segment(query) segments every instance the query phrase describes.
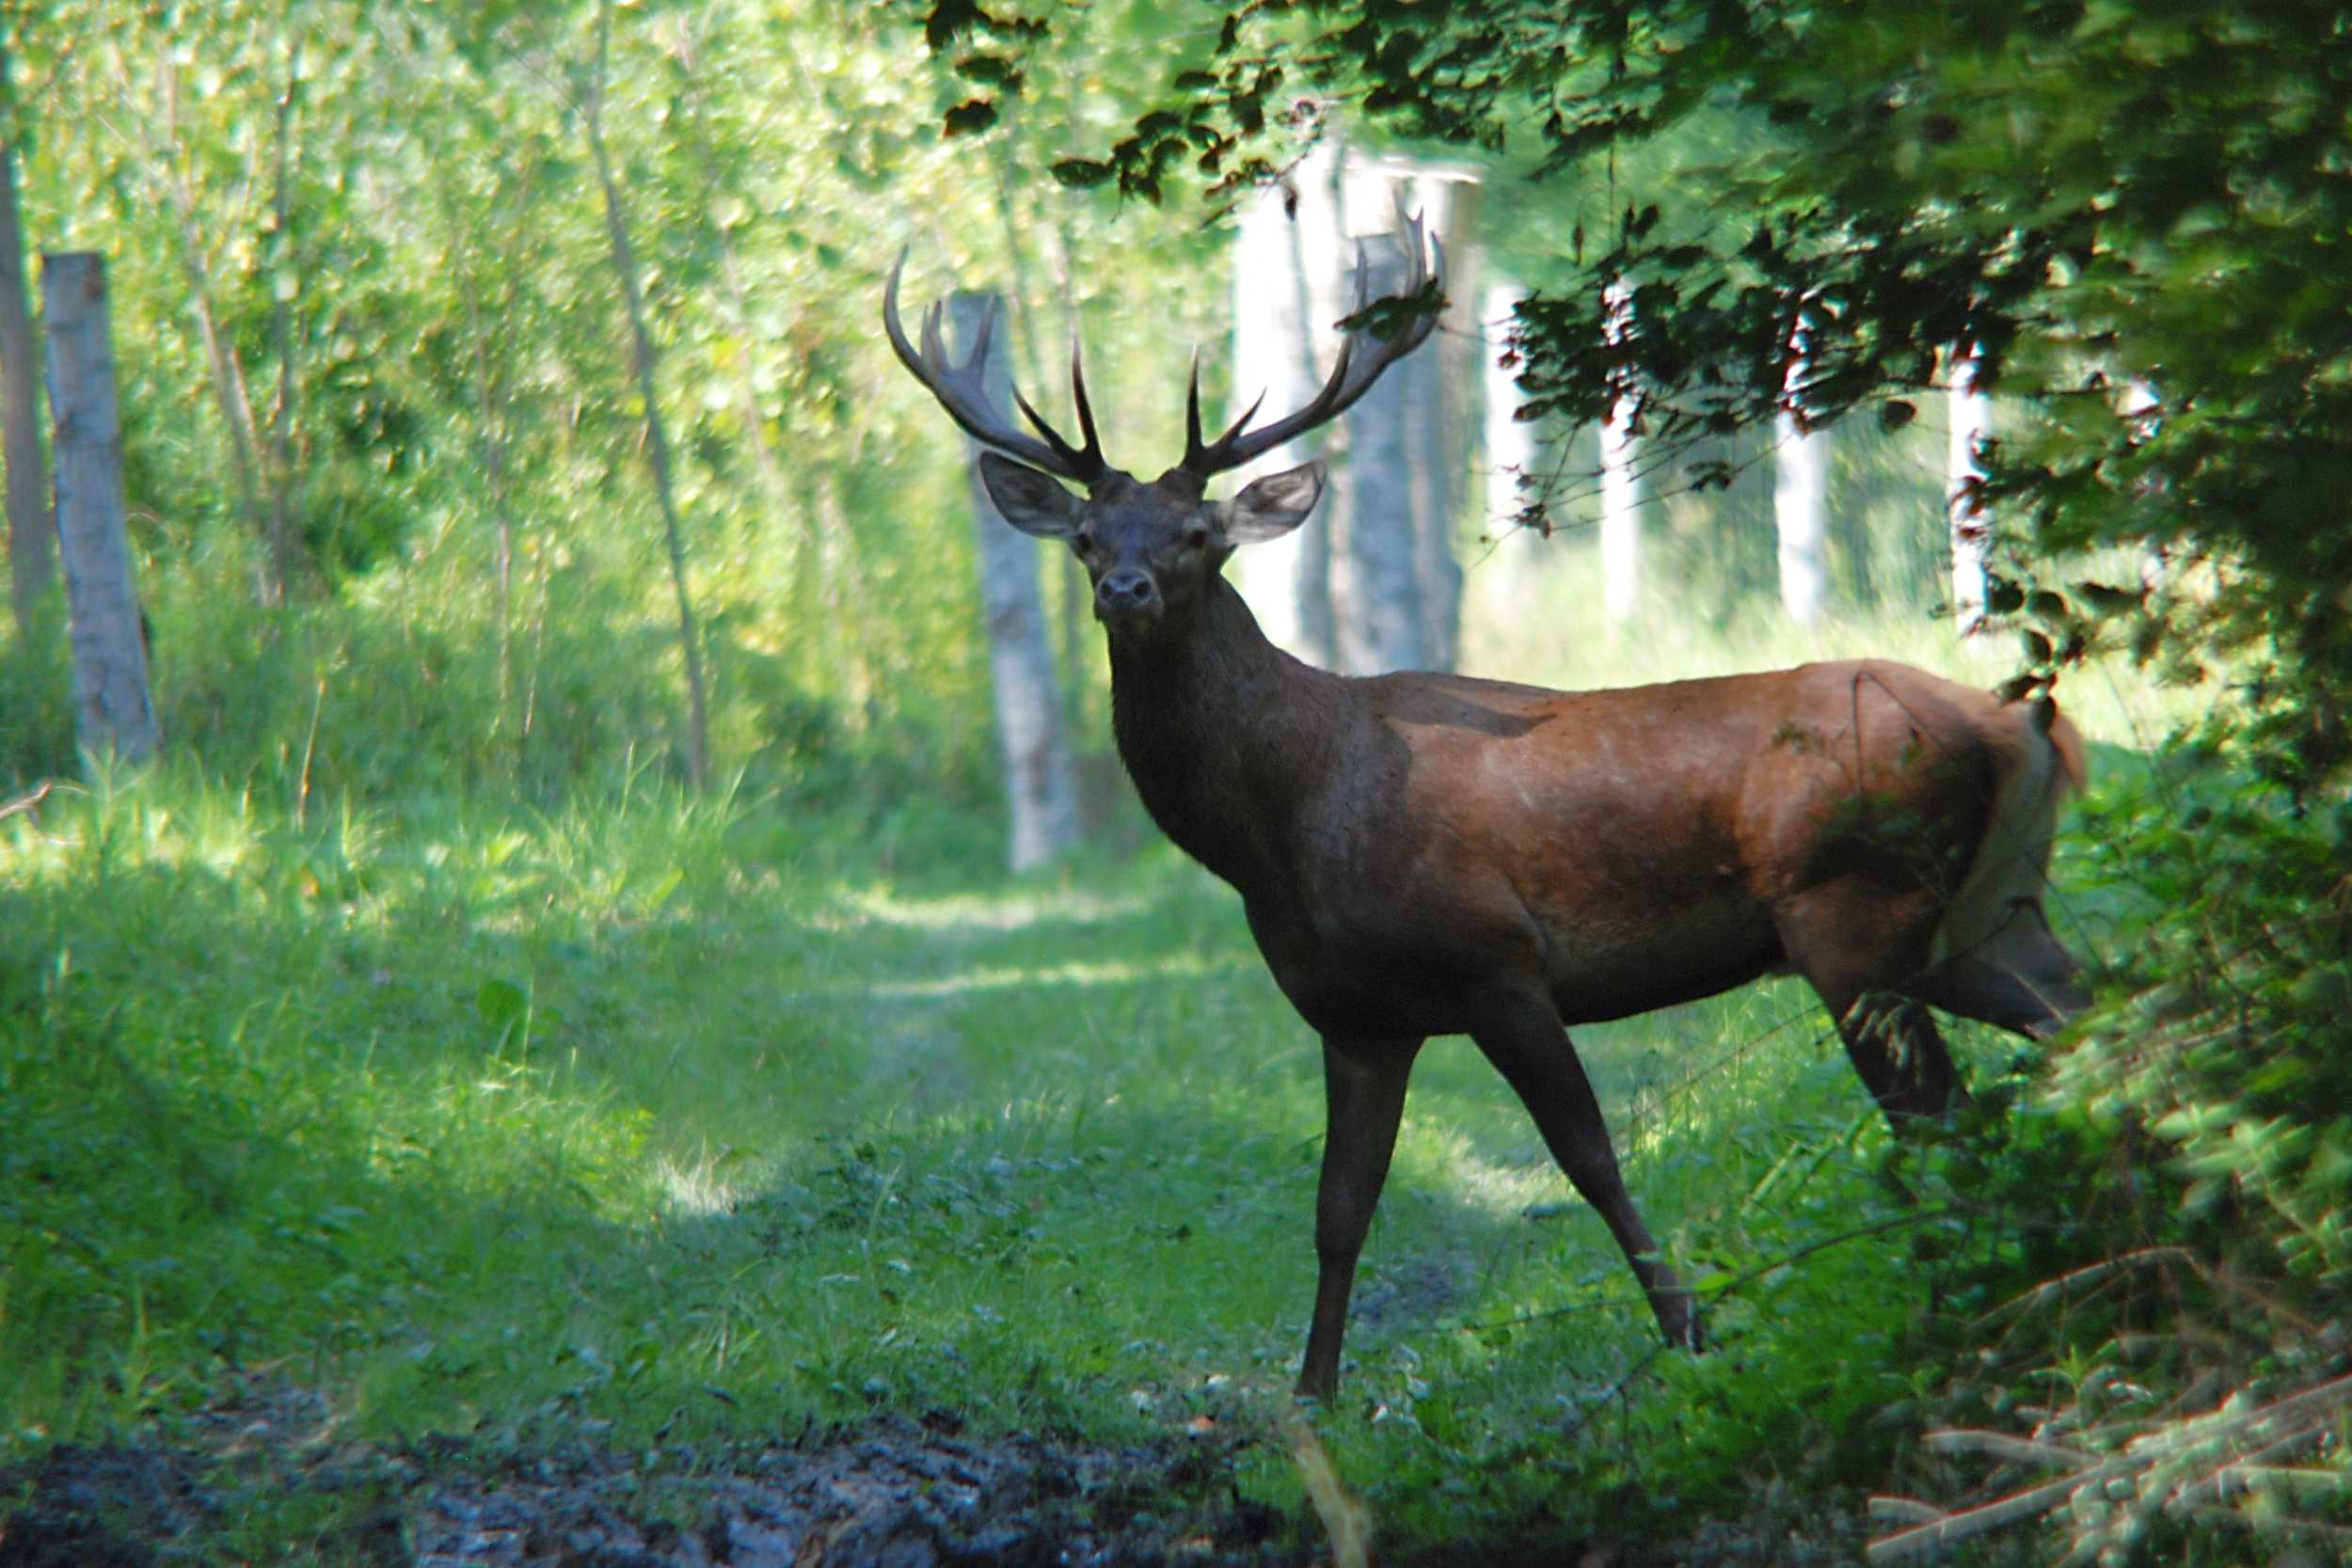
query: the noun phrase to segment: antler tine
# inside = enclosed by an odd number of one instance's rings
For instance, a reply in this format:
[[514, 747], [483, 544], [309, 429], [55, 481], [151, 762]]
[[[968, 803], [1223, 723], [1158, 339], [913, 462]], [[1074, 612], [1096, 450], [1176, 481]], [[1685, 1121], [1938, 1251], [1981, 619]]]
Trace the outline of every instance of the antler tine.
[[1189, 366], [1186, 403], [1186, 449], [1187, 458], [1205, 450], [1201, 438], [1200, 408], [1199, 381], [1200, 349], [1197, 342], [1193, 349]]
[[1186, 405], [1186, 452], [1177, 468], [1205, 478], [1220, 470], [1220, 466], [1201, 467], [1203, 462], [1235, 440], [1254, 418], [1263, 403], [1266, 393], [1263, 389], [1222, 433], [1215, 443], [1202, 443], [1199, 381], [1200, 355], [1197, 347], [1193, 356], [1188, 384]]
[[1392, 193], [1397, 215], [1406, 228], [1408, 237], [1407, 245], [1410, 272], [1407, 282], [1407, 290], [1416, 293], [1426, 280], [1427, 274], [1424, 267], [1424, 225], [1423, 214], [1407, 214], [1401, 194]]
[[1200, 354], [1197, 345], [1193, 354], [1188, 383], [1186, 415], [1186, 456], [1178, 467], [1192, 471], [1196, 459], [1210, 453], [1232, 439], [1248, 424], [1263, 403], [1266, 393], [1263, 389], [1224, 430], [1215, 444], [1204, 444], [1201, 439], [1199, 379]]
[[[1420, 346], [1435, 327], [1437, 311], [1427, 309], [1403, 324], [1387, 339], [1374, 339], [1362, 356], [1357, 352], [1366, 335], [1359, 326], [1345, 333], [1328, 378], [1315, 397], [1301, 409], [1261, 429], [1244, 433], [1259, 405], [1255, 404], [1213, 444], [1200, 444], [1197, 407], [1197, 370], [1188, 406], [1188, 448], [1181, 468], [1202, 480], [1238, 467], [1333, 419], [1359, 399], [1390, 366]], [[1397, 300], [1416, 300], [1435, 281], [1443, 288], [1443, 254], [1434, 236], [1427, 236], [1422, 218], [1406, 214], [1400, 197], [1397, 206], [1403, 239], [1410, 257], [1407, 275]], [[1369, 255], [1359, 242], [1353, 279], [1351, 317], [1360, 316], [1371, 308]], [[1434, 270], [1424, 253], [1425, 244], [1435, 258]]]
[[1015, 388], [1014, 399], [1024, 416], [1063, 460], [1098, 477], [1106, 467], [1084, 383], [1082, 356], [1078, 341], [1073, 332], [1071, 369], [1073, 401], [1085, 443], [1083, 449], [1073, 448]]
[[1076, 414], [1088, 451], [1100, 456], [1099, 437], [1086, 389], [1083, 372], [1081, 343], [1073, 322], [1071, 343], [1071, 379]]
[[988, 351], [999, 307], [999, 299], [992, 293], [987, 298], [982, 312], [980, 322], [965, 362], [964, 374], [976, 375], [981, 372], [987, 362]]
[[897, 294], [908, 251], [902, 248], [885, 285], [882, 324], [895, 353], [910, 372], [929, 389], [955, 422], [975, 439], [1030, 465], [1084, 485], [1091, 485], [1107, 471], [1080, 382], [1076, 387], [1081, 422], [1088, 441], [1084, 450], [1073, 448], [1048, 425], [1014, 388], [1014, 402], [1044, 440], [1022, 433], [997, 414], [983, 379], [997, 304], [991, 300], [965, 362], [959, 367], [944, 342], [945, 303], [936, 301], [924, 312], [919, 329], [920, 348], [909, 341], [899, 321]]
[[926, 309], [921, 320], [921, 343], [924, 365], [938, 373], [946, 373], [954, 370], [954, 362], [945, 347], [943, 328], [945, 302], [935, 302]]

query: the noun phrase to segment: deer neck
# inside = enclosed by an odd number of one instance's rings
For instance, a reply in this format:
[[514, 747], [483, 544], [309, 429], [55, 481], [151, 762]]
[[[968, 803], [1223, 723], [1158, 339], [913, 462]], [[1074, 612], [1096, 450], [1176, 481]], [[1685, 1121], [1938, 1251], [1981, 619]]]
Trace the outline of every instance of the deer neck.
[[1197, 617], [1149, 639], [1113, 640], [1110, 650], [1113, 729], [1118, 750], [1148, 812], [1170, 840], [1246, 894], [1282, 874], [1290, 826], [1342, 748], [1340, 731], [1347, 711], [1340, 678], [1303, 663], [1269, 642], [1238, 592], [1220, 578], [1213, 580]]

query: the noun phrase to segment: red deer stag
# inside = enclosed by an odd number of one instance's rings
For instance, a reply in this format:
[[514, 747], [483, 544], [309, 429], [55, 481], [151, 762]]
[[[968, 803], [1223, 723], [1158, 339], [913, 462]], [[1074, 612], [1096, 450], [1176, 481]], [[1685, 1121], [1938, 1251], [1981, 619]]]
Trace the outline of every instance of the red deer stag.
[[[1003, 516], [1026, 533], [1067, 542], [1088, 572], [1108, 642], [1116, 745], [1146, 808], [1171, 840], [1235, 888], [1272, 976], [1323, 1044], [1327, 1121], [1314, 1222], [1319, 1280], [1298, 1389], [1332, 1394], [1355, 1268], [1390, 1163], [1412, 1065], [1426, 1037], [1467, 1033], [1524, 1102], [1559, 1166], [1611, 1228], [1670, 1341], [1696, 1343], [1694, 1307], [1629, 1200], [1601, 1113], [1565, 1029], [1715, 994], [1768, 974], [1802, 974], [1828, 1006], [1855, 1069], [1890, 1119], [1938, 1114], [1963, 1093], [1948, 1052], [1918, 1003], [2039, 1037], [2080, 1008], [2074, 961], [2050, 934], [2041, 904], [2057, 801], [2083, 777], [2079, 737], [2050, 703], [2010, 703], [1895, 662], [1856, 661], [1615, 690], [1566, 692], [1427, 672], [1343, 678], [1273, 647], [1220, 569], [1235, 549], [1298, 527], [1326, 483], [1319, 462], [1255, 480], [1229, 500], [1205, 499], [1208, 481], [1336, 417], [1432, 330], [1422, 224], [1406, 221], [1412, 269], [1401, 296], [1422, 309], [1384, 340], [1360, 327], [1347, 336], [1327, 386], [1299, 411], [1252, 430], [1255, 405], [1214, 441], [1202, 440], [1196, 364], [1182, 462], [1146, 483], [1104, 461], [1073, 346], [1072, 378], [1082, 447], [1073, 447], [1016, 393], [1034, 436], [996, 413], [981, 388], [989, 325], [961, 365], [946, 352], [934, 306], [914, 347], [898, 320], [901, 255], [884, 293], [883, 322], [898, 356], [985, 451], [980, 474]], [[1360, 257], [1355, 307], [1368, 303]]]

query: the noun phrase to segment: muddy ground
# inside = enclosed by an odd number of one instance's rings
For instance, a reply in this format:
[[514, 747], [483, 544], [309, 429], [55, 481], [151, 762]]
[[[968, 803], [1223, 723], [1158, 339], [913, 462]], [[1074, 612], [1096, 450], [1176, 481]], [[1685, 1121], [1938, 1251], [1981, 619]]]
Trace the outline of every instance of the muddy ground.
[[[1331, 1561], [1330, 1540], [1311, 1511], [1289, 1515], [1241, 1495], [1234, 1481], [1235, 1440], [1220, 1436], [1115, 1451], [1025, 1437], [977, 1440], [942, 1416], [926, 1423], [897, 1417], [775, 1445], [617, 1450], [595, 1435], [501, 1441], [431, 1437], [393, 1446], [338, 1439], [320, 1402], [282, 1391], [207, 1411], [177, 1426], [171, 1439], [100, 1447], [62, 1446], [0, 1477], [0, 1568], [165, 1568], [166, 1564], [310, 1562], [412, 1568], [1295, 1568]], [[1467, 1564], [1646, 1568], [1667, 1563], [1792, 1565], [1856, 1561], [1861, 1542], [1856, 1522], [1815, 1515], [1802, 1531], [1709, 1523], [1675, 1541], [1597, 1542], [1519, 1522], [1482, 1541], [1391, 1543], [1374, 1559], [1392, 1568]]]
[[1216, 1485], [1217, 1462], [1187, 1465], [1181, 1454], [1085, 1450], [1025, 1438], [976, 1443], [906, 1422], [884, 1422], [809, 1445], [708, 1453], [679, 1449], [625, 1456], [585, 1440], [533, 1451], [437, 1439], [398, 1449], [351, 1446], [288, 1465], [286, 1454], [219, 1454], [159, 1446], [55, 1449], [27, 1472], [0, 1479], [0, 1568], [143, 1568], [176, 1561], [252, 1560], [257, 1552], [292, 1550], [330, 1562], [497, 1568], [921, 1568], [1167, 1563], [1276, 1565], [1308, 1560], [1292, 1523]]

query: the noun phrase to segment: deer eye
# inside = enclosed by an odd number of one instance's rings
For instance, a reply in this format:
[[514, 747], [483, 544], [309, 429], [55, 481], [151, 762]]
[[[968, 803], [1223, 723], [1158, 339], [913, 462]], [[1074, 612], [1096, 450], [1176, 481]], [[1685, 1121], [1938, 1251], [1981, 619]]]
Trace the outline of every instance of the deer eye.
[[1186, 529], [1183, 538], [1185, 548], [1196, 550], [1205, 549], [1209, 544], [1210, 534], [1207, 525], [1196, 521]]
[[1073, 538], [1072, 542], [1077, 553], [1083, 556], [1092, 553], [1095, 544], [1094, 536], [1090, 530], [1081, 529]]

